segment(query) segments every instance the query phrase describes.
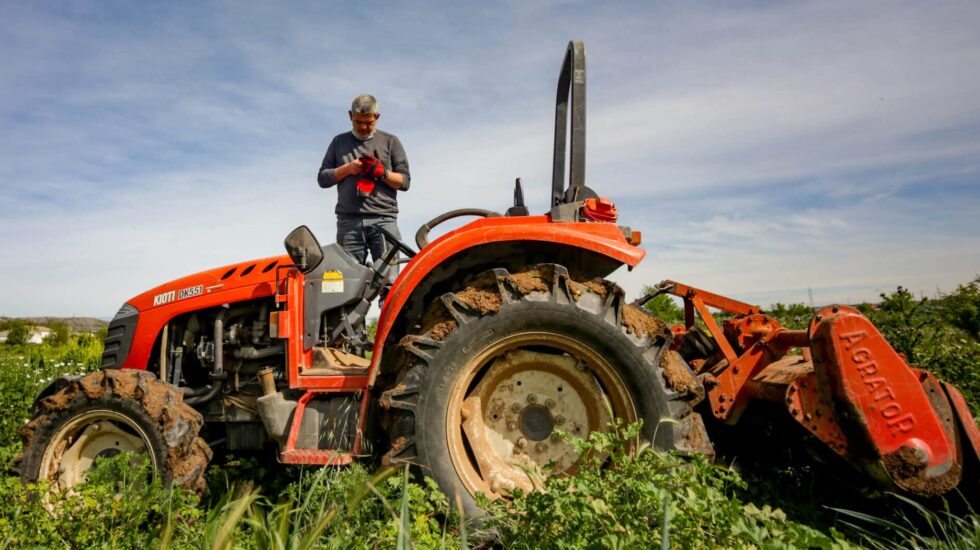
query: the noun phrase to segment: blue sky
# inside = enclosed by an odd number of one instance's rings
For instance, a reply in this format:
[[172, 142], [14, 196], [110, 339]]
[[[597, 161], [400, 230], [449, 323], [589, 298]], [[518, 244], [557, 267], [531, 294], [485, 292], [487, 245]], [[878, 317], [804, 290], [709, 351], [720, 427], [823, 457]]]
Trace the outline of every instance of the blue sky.
[[283, 236], [296, 225], [307, 224], [325, 241], [333, 240], [335, 191], [318, 189], [314, 177], [330, 137], [348, 129], [346, 111], [354, 94], [370, 91], [382, 102], [381, 128], [401, 136], [412, 164], [413, 186], [401, 199], [401, 230], [406, 236], [437, 213], [465, 206], [506, 210], [514, 178], [522, 176], [532, 211], [543, 212], [549, 185], [555, 85], [561, 59], [570, 38], [586, 41], [589, 74], [587, 184], [618, 202], [622, 222], [642, 231], [649, 256], [638, 269], [613, 275], [635, 297], [643, 286], [668, 277], [757, 303], [808, 302], [808, 288], [817, 304], [868, 300], [899, 285], [929, 294], [950, 290], [980, 274], [980, 7], [976, 2], [913, 3], [891, 2], [554, 2], [415, 2], [400, 8], [374, 2], [253, 3], [249, 2], [1, 2], [0, 15], [0, 315], [87, 315], [109, 318], [124, 300], [150, 287], [202, 269], [280, 253]]

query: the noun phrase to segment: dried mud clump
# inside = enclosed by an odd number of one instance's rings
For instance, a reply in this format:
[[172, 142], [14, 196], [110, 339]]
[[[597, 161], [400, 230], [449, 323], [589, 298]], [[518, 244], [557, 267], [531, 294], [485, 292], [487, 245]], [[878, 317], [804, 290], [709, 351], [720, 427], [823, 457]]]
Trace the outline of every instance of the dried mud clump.
[[668, 325], [656, 317], [633, 305], [627, 305], [623, 311], [623, 324], [626, 328], [628, 333], [634, 334], [640, 337], [645, 335], [652, 336], [664, 335]]
[[428, 336], [434, 340], [438, 341], [442, 341], [457, 328], [457, 324], [455, 320], [447, 320], [435, 324], [429, 329]]
[[[689, 415], [682, 420], [682, 425], [686, 425], [687, 429], [684, 433], [683, 438], [689, 450], [705, 453], [711, 455], [715, 453], [709, 437], [703, 427], [699, 422], [694, 422]], [[694, 415], [697, 413], [690, 413]]]
[[[421, 323], [421, 333], [424, 334], [437, 324], [444, 322], [448, 320], [452, 320], [452, 316], [441, 301], [437, 301], [430, 304], [423, 315]], [[400, 343], [403, 345], [405, 344], [405, 337]]]
[[668, 350], [661, 355], [660, 362], [660, 366], [671, 389], [677, 392], [696, 392], [699, 386], [698, 382], [686, 365], [680, 355], [676, 351]]
[[513, 274], [506, 277], [506, 281], [514, 290], [522, 295], [526, 295], [536, 291], [548, 292], [551, 288], [551, 285], [554, 279], [554, 274], [552, 269], [547, 267], [540, 267]]
[[493, 313], [499, 310], [502, 304], [502, 299], [498, 292], [490, 290], [470, 287], [456, 294], [457, 299], [474, 311], [482, 315]]
[[607, 297], [610, 291], [615, 292], [617, 291], [621, 293], [623, 292], [618, 286], [613, 283], [609, 283], [601, 279], [593, 279], [591, 280], [580, 281], [580, 283], [590, 291], [603, 299]]
[[[494, 313], [500, 309], [503, 302], [498, 290], [496, 276], [492, 273], [484, 273], [468, 282], [465, 289], [455, 293], [456, 299], [468, 308], [482, 315]], [[436, 341], [442, 341], [459, 326], [444, 303], [440, 300], [435, 300], [428, 307], [423, 315], [421, 325], [421, 333]], [[400, 346], [404, 348], [411, 345], [410, 339], [406, 337], [400, 341]]]
[[456, 298], [462, 303], [474, 311], [482, 315], [493, 313], [499, 310], [502, 304], [502, 299], [499, 293], [499, 289], [496, 276], [490, 272], [486, 272], [481, 274], [471, 281], [468, 282], [466, 288], [461, 291], [456, 293]]
[[212, 451], [201, 438], [195, 438], [189, 450], [184, 455], [178, 458], [173, 455], [167, 456], [166, 465], [174, 482], [179, 485], [191, 489], [199, 494], [204, 494], [207, 488], [205, 479], [203, 475], [212, 457]]
[[945, 474], [931, 478], [926, 476], [925, 466], [921, 463], [919, 451], [911, 447], [903, 446], [897, 450], [882, 457], [882, 462], [896, 484], [905, 489], [917, 494], [929, 497], [942, 495], [954, 489], [958, 484], [961, 477], [961, 465], [957, 463]]
[[66, 409], [76, 394], [76, 392], [69, 390], [70, 391], [57, 392], [44, 398], [40, 402], [40, 407], [46, 411], [52, 411], [56, 412]]

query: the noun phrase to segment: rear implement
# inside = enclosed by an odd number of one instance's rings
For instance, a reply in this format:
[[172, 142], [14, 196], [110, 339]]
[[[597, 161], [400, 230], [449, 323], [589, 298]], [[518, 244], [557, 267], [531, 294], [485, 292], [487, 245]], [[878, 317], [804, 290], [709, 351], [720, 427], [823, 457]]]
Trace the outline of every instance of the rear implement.
[[[640, 303], [662, 292], [684, 299], [686, 323], [673, 327], [674, 345], [690, 363], [705, 387], [711, 415], [734, 426], [752, 401], [782, 403], [791, 417], [828, 448], [882, 488], [922, 498], [945, 496], [960, 488], [972, 499], [978, 488], [961, 484], [965, 480], [974, 485], [980, 448], [976, 423], [958, 390], [924, 370], [912, 367], [888, 344], [873, 324], [856, 309], [845, 306], [828, 306], [818, 311], [806, 330], [788, 330], [754, 306], [673, 281], [664, 281]], [[720, 325], [708, 308], [716, 309], [733, 316]], [[696, 326], [695, 313], [703, 320], [706, 332]]]

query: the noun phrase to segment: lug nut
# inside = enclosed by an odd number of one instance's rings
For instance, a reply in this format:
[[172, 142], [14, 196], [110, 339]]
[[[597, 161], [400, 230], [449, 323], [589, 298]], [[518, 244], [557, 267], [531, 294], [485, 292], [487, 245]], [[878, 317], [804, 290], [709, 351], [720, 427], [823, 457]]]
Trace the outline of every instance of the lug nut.
[[559, 415], [554, 418], [555, 425], [562, 425], [564, 424], [566, 420], [564, 416], [560, 415]]
[[516, 413], [520, 412], [521, 408], [521, 405], [517, 403], [514, 403], [511, 407], [512, 412]]
[[560, 436], [556, 433], [555, 433], [551, 435], [551, 438], [550, 438], [553, 443], [557, 443], [561, 442], [561, 440]]
[[511, 431], [515, 430], [517, 427], [517, 423], [514, 421], [508, 421], [506, 425], [507, 429]]
[[556, 406], [556, 402], [552, 399], [547, 399], [545, 402], [545, 406], [548, 408], [553, 408]]
[[539, 443], [535, 446], [535, 450], [539, 453], [542, 453], [547, 450], [547, 446], [543, 443]]
[[528, 403], [533, 404], [537, 402], [537, 398], [536, 395], [532, 394], [528, 394], [526, 399]]
[[524, 448], [527, 446], [528, 442], [526, 438], [524, 437], [520, 437], [517, 441], [516, 445], [520, 448]]

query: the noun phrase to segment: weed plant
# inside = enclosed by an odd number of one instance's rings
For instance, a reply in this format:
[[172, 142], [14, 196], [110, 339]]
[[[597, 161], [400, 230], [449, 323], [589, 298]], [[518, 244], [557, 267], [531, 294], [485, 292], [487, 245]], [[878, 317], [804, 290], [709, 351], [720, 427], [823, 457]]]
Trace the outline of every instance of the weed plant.
[[736, 493], [744, 482], [733, 470], [711, 463], [704, 456], [682, 457], [674, 453], [655, 452], [648, 447], [632, 454], [626, 450], [636, 444], [641, 425], [626, 426], [618, 426], [609, 433], [592, 432], [588, 440], [570, 439], [582, 456], [577, 474], [569, 477], [545, 477], [539, 472], [527, 472], [538, 490], [530, 493], [518, 490], [512, 501], [481, 501], [491, 514], [488, 526], [499, 532], [500, 542], [510, 548], [818, 548], [852, 548], [842, 534], [832, 529], [825, 533], [806, 525], [788, 520], [781, 510], [741, 503]]

